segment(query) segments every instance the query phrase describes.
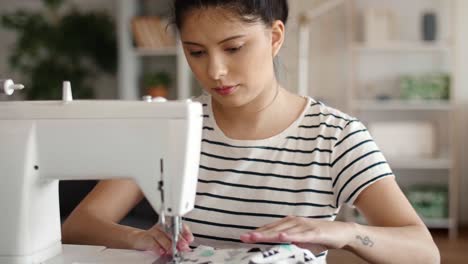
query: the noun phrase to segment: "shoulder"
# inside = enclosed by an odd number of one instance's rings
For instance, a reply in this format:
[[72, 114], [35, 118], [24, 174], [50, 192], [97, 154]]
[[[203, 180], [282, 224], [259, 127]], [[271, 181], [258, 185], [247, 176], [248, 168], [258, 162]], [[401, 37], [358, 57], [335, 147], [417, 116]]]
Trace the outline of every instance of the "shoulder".
[[329, 106], [322, 102], [316, 100], [312, 98], [309, 98], [310, 106], [306, 113], [305, 117], [308, 119], [315, 119], [313, 123], [318, 123], [325, 127], [332, 128], [336, 128], [336, 136], [341, 137], [345, 134], [350, 132], [350, 130], [362, 129], [364, 126], [359, 119], [336, 108]]
[[205, 107], [210, 101], [210, 96], [204, 93], [200, 94], [202, 95], [195, 96], [190, 99], [193, 101], [202, 103]]
[[190, 99], [194, 102], [198, 102], [202, 104], [202, 107], [204, 119], [204, 123], [206, 123], [207, 119], [207, 118], [209, 115], [209, 105], [211, 102], [210, 96], [206, 94], [203, 93], [203, 94], [196, 96], [195, 96]]
[[324, 103], [311, 98], [310, 99], [310, 108], [308, 112], [309, 112], [318, 116], [325, 120], [337, 119], [346, 122], [347, 122], [358, 119], [338, 109], [328, 105]]

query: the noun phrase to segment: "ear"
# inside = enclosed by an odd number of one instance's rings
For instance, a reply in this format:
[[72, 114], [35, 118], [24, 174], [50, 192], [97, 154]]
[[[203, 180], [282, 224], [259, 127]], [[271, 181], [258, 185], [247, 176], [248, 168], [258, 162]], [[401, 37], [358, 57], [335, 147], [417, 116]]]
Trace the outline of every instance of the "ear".
[[271, 30], [272, 34], [272, 56], [275, 57], [279, 52], [281, 48], [284, 41], [285, 33], [285, 27], [284, 23], [280, 20], [277, 20], [273, 22]]

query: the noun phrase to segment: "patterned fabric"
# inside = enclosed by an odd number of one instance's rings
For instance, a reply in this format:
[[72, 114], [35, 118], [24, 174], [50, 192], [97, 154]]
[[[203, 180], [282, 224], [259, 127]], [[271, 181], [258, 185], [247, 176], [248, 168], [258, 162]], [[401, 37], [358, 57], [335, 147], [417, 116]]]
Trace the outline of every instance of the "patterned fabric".
[[309, 250], [299, 248], [294, 245], [278, 245], [262, 251], [258, 248], [254, 248], [250, 249], [246, 248], [230, 249], [215, 249], [211, 247], [203, 246], [198, 247], [191, 252], [183, 253], [181, 257], [181, 263], [186, 264], [218, 264], [222, 263], [226, 264], [230, 263], [235, 264], [315, 264], [317, 259]]

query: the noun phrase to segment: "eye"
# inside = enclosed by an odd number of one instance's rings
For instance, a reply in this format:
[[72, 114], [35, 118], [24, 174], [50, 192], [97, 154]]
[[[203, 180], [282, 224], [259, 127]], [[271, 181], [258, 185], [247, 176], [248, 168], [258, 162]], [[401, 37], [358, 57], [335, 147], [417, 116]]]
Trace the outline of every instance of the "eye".
[[202, 51], [190, 51], [189, 54], [194, 57], [200, 57], [206, 52]]
[[240, 46], [226, 49], [227, 52], [231, 53], [235, 53], [242, 49], [243, 45]]

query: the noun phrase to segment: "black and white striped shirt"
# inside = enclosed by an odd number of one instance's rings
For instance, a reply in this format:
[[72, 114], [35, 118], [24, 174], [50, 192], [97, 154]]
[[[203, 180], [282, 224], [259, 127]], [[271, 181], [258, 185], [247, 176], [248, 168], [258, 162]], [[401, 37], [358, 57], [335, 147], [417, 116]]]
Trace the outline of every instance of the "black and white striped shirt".
[[229, 248], [252, 245], [241, 244], [240, 235], [247, 232], [290, 215], [333, 221], [337, 214], [341, 205], [345, 203], [351, 205], [362, 190], [380, 179], [393, 175], [386, 161], [363, 124], [356, 119], [312, 99], [308, 97], [308, 104], [299, 118], [281, 133], [270, 138], [259, 140], [233, 140], [224, 135], [215, 122], [211, 106], [211, 97], [206, 94], [196, 99], [203, 104], [204, 119], [200, 166], [195, 209], [184, 217], [195, 237], [194, 245], [207, 245], [219, 248]]

